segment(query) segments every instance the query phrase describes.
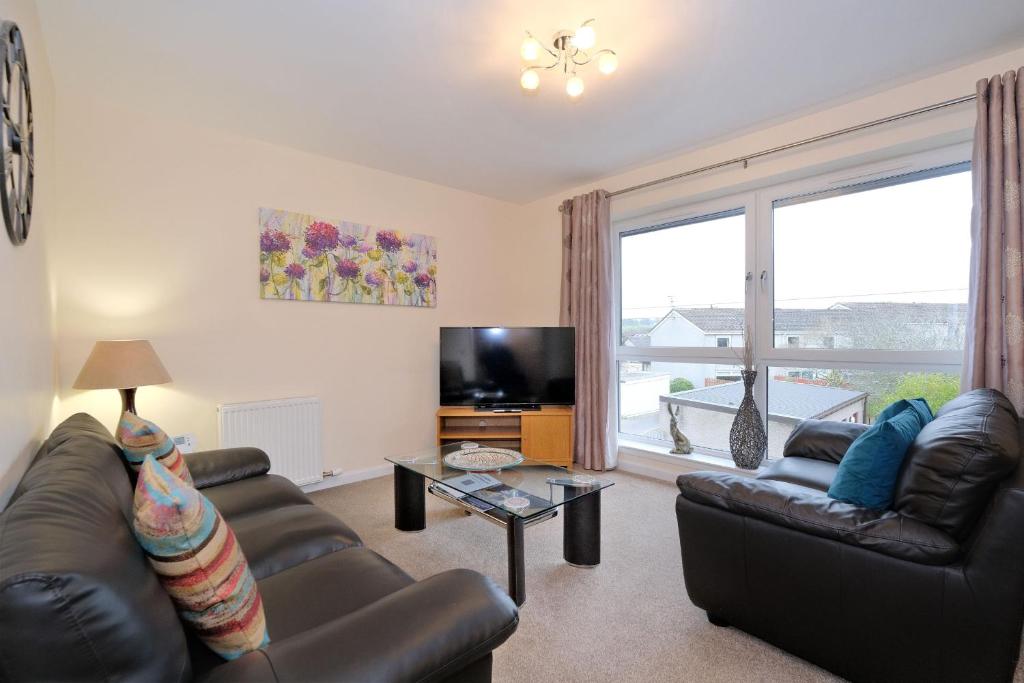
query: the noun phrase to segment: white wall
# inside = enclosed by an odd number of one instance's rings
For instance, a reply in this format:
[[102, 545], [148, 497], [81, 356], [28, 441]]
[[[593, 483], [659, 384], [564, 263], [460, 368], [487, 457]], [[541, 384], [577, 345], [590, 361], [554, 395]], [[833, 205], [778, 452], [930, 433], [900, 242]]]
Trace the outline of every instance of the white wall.
[[669, 393], [671, 378], [669, 374], [657, 374], [646, 372], [634, 377], [620, 379], [619, 386], [619, 396], [620, 414], [624, 419], [657, 412], [660, 407], [659, 396]]
[[49, 426], [54, 394], [54, 347], [52, 279], [47, 257], [47, 244], [52, 237], [56, 214], [56, 186], [54, 173], [53, 84], [34, 4], [28, 0], [0, 0], [0, 17], [17, 22], [25, 40], [33, 100], [36, 152], [34, 210], [28, 241], [16, 248], [8, 240], [5, 228], [0, 227], [0, 330], [0, 510], [4, 507]]
[[673, 313], [661, 321], [649, 334], [652, 347], [677, 346], [707, 346], [705, 332], [697, 327], [687, 319], [678, 314]]
[[[151, 339], [174, 381], [166, 386], [140, 388], [138, 410], [171, 433], [196, 432], [201, 449], [217, 446], [216, 409], [217, 403], [311, 395], [323, 399], [325, 467], [352, 471], [381, 465], [383, 457], [433, 445], [438, 393], [438, 326], [536, 323], [536, 303], [522, 297], [519, 286], [529, 273], [511, 255], [518, 206], [281, 147], [175, 123], [172, 113], [138, 112], [88, 100], [75, 93], [62, 101], [58, 122], [60, 181], [65, 188], [59, 212], [65, 226], [54, 253], [59, 282], [60, 414], [87, 410], [113, 429], [120, 405], [115, 391], [77, 392], [70, 387], [95, 339], [137, 337]], [[263, 205], [432, 235], [438, 239], [438, 308], [260, 300], [258, 293], [258, 210]]]

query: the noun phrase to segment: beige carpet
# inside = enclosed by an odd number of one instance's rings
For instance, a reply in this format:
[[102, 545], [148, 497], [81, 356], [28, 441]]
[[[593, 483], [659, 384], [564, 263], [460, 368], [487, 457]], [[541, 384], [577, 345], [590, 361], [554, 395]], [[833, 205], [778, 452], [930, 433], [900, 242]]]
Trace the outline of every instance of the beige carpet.
[[[674, 512], [675, 485], [616, 472], [608, 476], [617, 483], [602, 494], [602, 564], [594, 569], [577, 569], [561, 560], [561, 517], [526, 529], [527, 600], [521, 609], [518, 631], [495, 654], [494, 680], [499, 683], [563, 681], [787, 681], [836, 681], [837, 677], [733, 628], [714, 628], [685, 595]], [[410, 534], [394, 530], [392, 479], [387, 477], [312, 493], [314, 502], [342, 518], [360, 534], [366, 544], [419, 579], [455, 567], [471, 568], [490, 576], [503, 588], [507, 581], [505, 538], [503, 530], [479, 518], [469, 516], [428, 494], [426, 531]]]

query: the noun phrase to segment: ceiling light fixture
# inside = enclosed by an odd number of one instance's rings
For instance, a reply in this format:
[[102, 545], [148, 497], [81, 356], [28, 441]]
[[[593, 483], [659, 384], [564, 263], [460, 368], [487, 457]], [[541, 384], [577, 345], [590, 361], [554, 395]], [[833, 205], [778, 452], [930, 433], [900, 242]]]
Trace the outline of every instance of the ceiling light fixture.
[[[520, 84], [523, 89], [529, 91], [538, 90], [540, 83], [540, 72], [561, 68], [565, 76], [565, 91], [570, 98], [577, 99], [584, 91], [584, 83], [582, 78], [576, 74], [576, 69], [596, 60], [599, 71], [606, 76], [615, 72], [618, 66], [618, 57], [613, 50], [603, 49], [593, 53], [588, 52], [596, 43], [596, 34], [592, 24], [595, 19], [588, 19], [575, 32], [562, 30], [556, 33], [553, 39], [553, 50], [543, 45], [529, 31], [520, 48], [520, 55], [527, 64], [521, 68]], [[533, 64], [541, 58], [542, 50], [556, 60], [550, 64]]]

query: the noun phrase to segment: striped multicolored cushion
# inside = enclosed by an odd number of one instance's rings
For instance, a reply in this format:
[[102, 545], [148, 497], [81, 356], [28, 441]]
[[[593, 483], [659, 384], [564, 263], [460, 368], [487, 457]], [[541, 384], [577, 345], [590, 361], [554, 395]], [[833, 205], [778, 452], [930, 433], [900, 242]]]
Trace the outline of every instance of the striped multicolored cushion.
[[174, 444], [172, 439], [155, 424], [127, 411], [122, 415], [118, 425], [116, 437], [122, 447], [126, 460], [134, 471], [138, 472], [145, 457], [151, 454], [175, 475], [192, 487], [194, 483], [184, 458]]
[[134, 526], [135, 534], [160, 580], [176, 605], [181, 618], [192, 626], [209, 648], [226, 659], [234, 659], [269, 643], [262, 601], [254, 578], [232, 531], [210, 501], [167, 469], [152, 455], [147, 455], [141, 467], [134, 497]]

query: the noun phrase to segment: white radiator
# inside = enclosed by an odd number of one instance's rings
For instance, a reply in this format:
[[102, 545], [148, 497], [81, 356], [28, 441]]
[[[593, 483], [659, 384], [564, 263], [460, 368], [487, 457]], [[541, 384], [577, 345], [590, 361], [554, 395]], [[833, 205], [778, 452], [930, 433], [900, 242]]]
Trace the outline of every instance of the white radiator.
[[297, 398], [226, 404], [218, 405], [219, 442], [221, 448], [252, 446], [263, 449], [271, 460], [271, 472], [286, 477], [298, 485], [322, 481], [323, 465], [321, 446], [321, 406], [319, 398]]

